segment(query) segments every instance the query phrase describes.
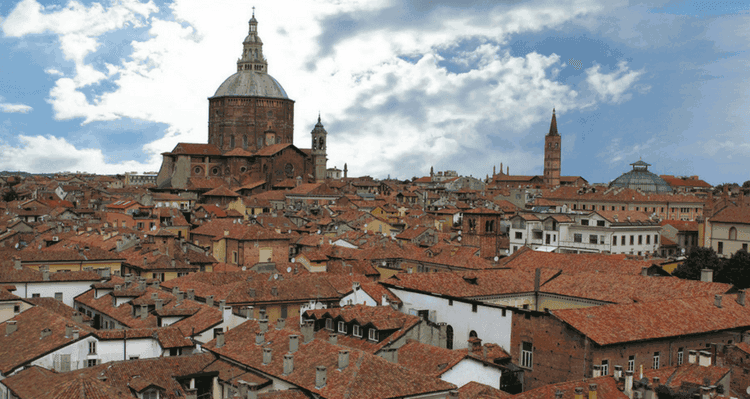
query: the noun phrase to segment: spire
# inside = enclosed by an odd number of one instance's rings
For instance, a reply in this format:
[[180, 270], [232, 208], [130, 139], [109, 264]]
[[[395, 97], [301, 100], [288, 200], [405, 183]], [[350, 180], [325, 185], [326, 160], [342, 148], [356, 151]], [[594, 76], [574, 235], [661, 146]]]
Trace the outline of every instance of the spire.
[[241, 58], [237, 62], [237, 71], [252, 71], [264, 73], [267, 73], [267, 62], [263, 56], [262, 47], [263, 43], [257, 33], [257, 28], [258, 22], [255, 17], [255, 7], [253, 7], [253, 13], [251, 18], [249, 21], [249, 32], [243, 42], [243, 50]]
[[559, 136], [557, 128], [555, 110], [553, 107], [553, 113], [551, 121], [550, 128], [548, 135], [549, 136]]

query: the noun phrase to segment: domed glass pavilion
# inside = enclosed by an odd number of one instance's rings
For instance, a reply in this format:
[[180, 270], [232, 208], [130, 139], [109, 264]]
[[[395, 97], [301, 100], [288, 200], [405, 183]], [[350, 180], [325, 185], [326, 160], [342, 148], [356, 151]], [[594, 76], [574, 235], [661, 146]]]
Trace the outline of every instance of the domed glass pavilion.
[[657, 193], [669, 193], [673, 192], [671, 186], [662, 178], [648, 170], [649, 164], [641, 160], [631, 164], [634, 169], [623, 174], [610, 183], [608, 187], [619, 187], [635, 189], [639, 189], [644, 192]]

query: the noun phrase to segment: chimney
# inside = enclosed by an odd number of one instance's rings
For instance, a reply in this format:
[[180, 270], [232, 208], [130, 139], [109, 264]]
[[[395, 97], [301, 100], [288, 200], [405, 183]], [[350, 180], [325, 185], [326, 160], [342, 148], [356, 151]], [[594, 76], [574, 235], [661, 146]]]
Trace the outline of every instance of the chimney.
[[688, 361], [689, 364], [695, 364], [696, 362], [696, 355], [697, 351], [695, 350], [689, 350]]
[[555, 399], [562, 399], [563, 395], [563, 391], [562, 391], [558, 389], [555, 392]]
[[46, 337], [51, 335], [52, 331], [50, 330], [52, 329], [46, 328], [45, 329], [41, 331], [41, 334], [40, 339], [42, 339]]
[[457, 390], [450, 390], [448, 394], [447, 399], [457, 399], [461, 396], [459, 396], [459, 391]]
[[615, 365], [614, 368], [614, 379], [619, 382], [622, 378], [623, 377], [623, 373], [622, 366], [620, 365]]
[[643, 392], [639, 390], [637, 390], [633, 392], [633, 395], [634, 399], [643, 399]]
[[283, 375], [288, 375], [292, 373], [294, 369], [294, 363], [293, 365], [294, 356], [291, 354], [285, 354], [283, 357]]
[[298, 350], [299, 346], [299, 335], [290, 335], [289, 338], [289, 353], [294, 353]]
[[326, 385], [327, 377], [327, 370], [325, 366], [317, 366], [316, 369], [316, 376], [315, 387], [316, 389], [320, 389]]
[[263, 350], [263, 365], [269, 365], [272, 359], [272, 349], [269, 347], [264, 347]]
[[302, 326], [301, 327], [301, 331], [303, 335], [304, 339], [304, 343], [306, 344], [312, 341], [314, 336], [314, 325], [312, 320], [306, 320]]
[[261, 331], [257, 331], [259, 332], [256, 332], [256, 345], [262, 345], [265, 341], [265, 333]]
[[266, 320], [266, 310], [264, 308], [260, 308], [259, 311], [259, 320]]
[[701, 399], [711, 399], [710, 392], [710, 387], [706, 386], [702, 386], [701, 389]]
[[722, 306], [722, 295], [717, 295], [719, 294], [715, 295], [715, 300], [714, 304], [717, 308], [721, 308]]
[[161, 310], [163, 305], [163, 300], [161, 299], [156, 299], [155, 302], [155, 310]]
[[661, 385], [660, 382], [660, 377], [656, 376], [652, 378], [653, 383], [653, 387], [655, 388]]
[[207, 305], [212, 307], [214, 303], [214, 296], [212, 295], [210, 295], [206, 297], [206, 303]]
[[631, 370], [626, 370], [625, 373], [624, 392], [628, 397], [632, 399], [633, 397], [633, 385], [634, 375], [633, 377], [634, 372]]
[[17, 321], [13, 320], [8, 320], [6, 323], [6, 336], [8, 336], [10, 335], [17, 330]]
[[16, 256], [14, 258], [14, 269], [19, 270], [23, 269], [22, 268], [21, 261], [20, 257]]
[[172, 294], [176, 296], [179, 292], [179, 288], [178, 286], [174, 286], [172, 290]]
[[597, 399], [597, 385], [598, 384], [593, 383], [589, 384], [588, 399]]
[[232, 316], [232, 307], [230, 306], [224, 306], [222, 310], [222, 320], [225, 322], [231, 320]]
[[248, 290], [248, 295], [250, 298], [254, 298], [255, 296], [255, 289], [251, 289], [253, 288], [249, 289]]
[[195, 298], [195, 293], [194, 289], [188, 289], [187, 292], [187, 299], [192, 300], [196, 299]]
[[745, 306], [746, 302], [746, 293], [744, 289], [740, 289], [738, 292], [737, 297], [737, 303], [742, 306]]
[[594, 378], [601, 377], [601, 371], [602, 373], [601, 366], [599, 365], [594, 365], [593, 368], [593, 372], [592, 377]]
[[387, 294], [383, 294], [382, 296], [381, 305], [384, 306], [388, 306], [389, 304], [389, 300]]
[[184, 298], [184, 292], [178, 292], [176, 295], [176, 303], [179, 305], [182, 301]]
[[254, 306], [246, 306], [245, 309], [245, 313], [246, 319], [250, 320], [254, 319]]
[[42, 275], [43, 281], [49, 281], [50, 279], [50, 274], [49, 270], [45, 269], [46, 270], [42, 270]]
[[220, 348], [224, 346], [225, 342], [224, 332], [223, 331], [219, 331], [215, 334], [217, 335], [216, 340], [216, 348]]
[[386, 348], [382, 350], [383, 354], [383, 358], [384, 358], [390, 362], [398, 364], [398, 352], [396, 348]]
[[705, 367], [711, 366], [711, 353], [708, 351], [703, 350], [699, 352], [699, 365]]
[[266, 319], [262, 319], [258, 321], [260, 331], [266, 333], [264, 332], [268, 331], [268, 320]]
[[329, 343], [333, 344], [337, 344], [337, 334], [335, 333], [329, 333]]
[[278, 296], [278, 288], [276, 286], [272, 286], [271, 289], [271, 295], [274, 296]]
[[73, 314], [72, 320], [76, 323], [80, 324], [83, 323], [83, 315], [81, 312], [75, 311]]
[[197, 388], [186, 388], [185, 391], [186, 399], [197, 399]]
[[581, 387], [576, 387], [574, 392], [574, 399], [583, 399], [583, 393], [584, 389]]
[[148, 306], [146, 305], [140, 305], [140, 317], [143, 321], [144, 320], [147, 318], [148, 314]]
[[72, 329], [72, 337], [74, 340], [78, 340], [80, 336], [80, 331], [78, 329], [74, 329], [73, 331]]
[[114, 291], [118, 291], [122, 290], [122, 286], [118, 284], [117, 283], [114, 287]]
[[641, 268], [641, 276], [648, 276], [648, 267], [645, 267], [645, 266]]
[[348, 366], [349, 362], [349, 350], [339, 350], [338, 355], [338, 369], [341, 370], [345, 369]]
[[702, 269], [701, 272], [701, 281], [704, 282], [713, 282], [713, 270], [711, 269]]

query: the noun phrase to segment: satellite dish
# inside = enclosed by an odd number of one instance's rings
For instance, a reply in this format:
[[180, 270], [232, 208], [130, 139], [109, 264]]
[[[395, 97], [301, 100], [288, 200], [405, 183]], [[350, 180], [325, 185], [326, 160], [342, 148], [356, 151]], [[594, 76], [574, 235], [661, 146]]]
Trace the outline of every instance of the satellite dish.
[[316, 233], [319, 234], [321, 233], [321, 231], [319, 228]]
[[457, 238], [458, 242], [461, 242], [462, 237], [460, 236]]
[[292, 258], [291, 261], [291, 263], [295, 263], [295, 258]]
[[292, 270], [292, 268], [291, 267], [287, 267], [286, 271], [288, 272], [286, 273], [290, 273]]
[[458, 232], [459, 237], [461, 234], [462, 236], [462, 232], [460, 229]]
[[750, 386], [748, 386], [748, 388], [746, 390], [747, 393], [750, 394]]
[[500, 257], [496, 256], [493, 258], [496, 263], [499, 259], [499, 258]]

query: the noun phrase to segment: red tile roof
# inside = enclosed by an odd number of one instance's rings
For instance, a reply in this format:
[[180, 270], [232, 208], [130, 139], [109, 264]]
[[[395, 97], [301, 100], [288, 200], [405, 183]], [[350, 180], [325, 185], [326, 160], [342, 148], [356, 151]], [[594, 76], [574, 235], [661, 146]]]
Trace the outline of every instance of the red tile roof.
[[77, 399], [81, 398], [98, 399], [133, 399], [127, 387], [116, 388], [85, 372], [75, 371], [59, 374], [47, 370], [37, 366], [32, 367], [22, 371], [15, 375], [3, 380], [3, 384], [13, 392], [15, 396], [21, 399]]
[[729, 223], [750, 224], [750, 207], [744, 207], [732, 206], [730, 205], [719, 211], [714, 216], [710, 218], [710, 222], [715, 223]]
[[508, 257], [501, 260], [498, 265], [518, 270], [532, 271], [539, 267], [561, 270], [565, 273], [596, 272], [637, 275], [641, 273], [643, 267], [650, 267], [654, 262], [627, 259], [626, 255], [600, 254], [563, 254], [534, 251], [527, 247], [523, 247]]
[[512, 395], [508, 393], [484, 384], [472, 381], [459, 388], [459, 399], [503, 399], [511, 397]]
[[750, 305], [742, 306], [736, 302], [736, 295], [724, 295], [720, 307], [714, 306], [714, 296], [707, 296], [622, 305], [612, 305], [598, 306], [579, 309], [553, 310], [552, 314], [598, 344], [605, 345], [670, 337], [750, 327]]
[[629, 397], [618, 389], [617, 382], [610, 376], [563, 382], [547, 385], [520, 393], [513, 396], [514, 399], [555, 399], [557, 390], [563, 393], [562, 399], [574, 399], [575, 388], [582, 388], [584, 397], [588, 397], [589, 384], [597, 384], [597, 399], [626, 399]]

